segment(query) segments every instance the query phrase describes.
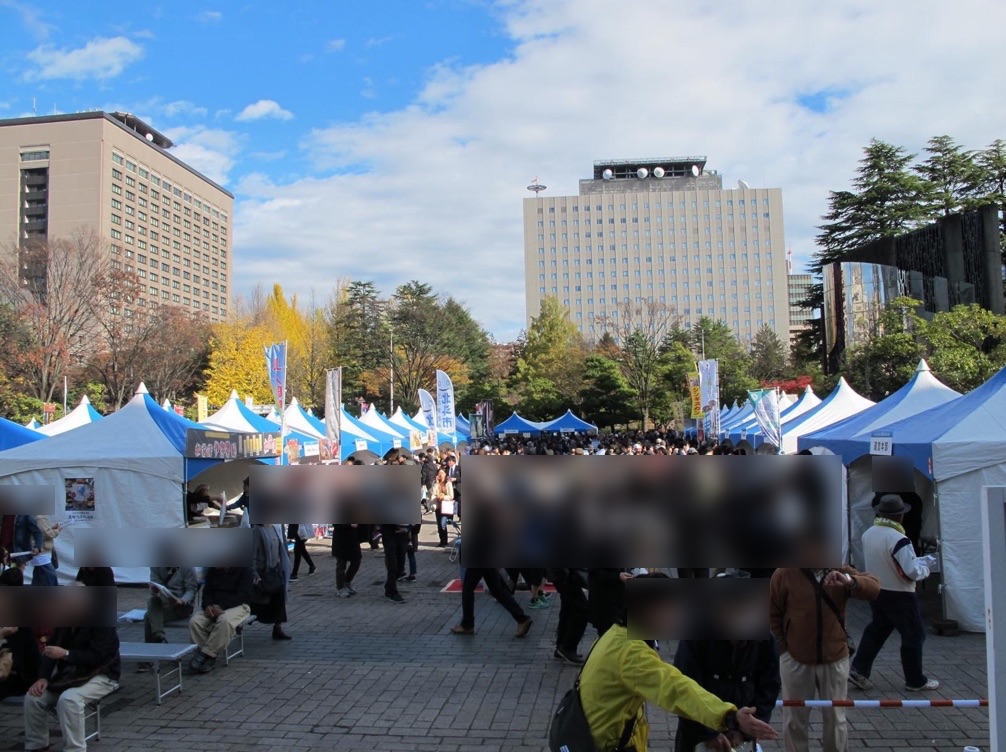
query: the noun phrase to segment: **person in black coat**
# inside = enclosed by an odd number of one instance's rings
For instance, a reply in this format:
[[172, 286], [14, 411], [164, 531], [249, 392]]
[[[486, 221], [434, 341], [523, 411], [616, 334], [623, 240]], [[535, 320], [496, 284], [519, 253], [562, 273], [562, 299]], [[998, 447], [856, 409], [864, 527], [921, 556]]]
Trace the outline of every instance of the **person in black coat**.
[[86, 586], [111, 587], [116, 587], [113, 570], [111, 567], [81, 567], [78, 571], [75, 581], [81, 583]]
[[359, 570], [362, 561], [361, 542], [361, 527], [356, 524], [335, 524], [333, 529], [332, 554], [336, 559], [336, 577], [337, 595], [344, 598], [355, 595], [357, 591], [352, 586], [352, 582]]
[[614, 624], [618, 622], [625, 609], [625, 584], [628, 574], [625, 569], [609, 568], [588, 570], [588, 609], [590, 621], [600, 637]]
[[[756, 707], [756, 719], [769, 723], [780, 691], [779, 660], [774, 639], [741, 641], [691, 640], [680, 641], [673, 663], [681, 672], [695, 680], [702, 687], [727, 702], [732, 702], [738, 707]], [[697, 746], [717, 739], [721, 733], [689, 720], [680, 719], [675, 740], [675, 752], [693, 752]], [[730, 740], [734, 748], [740, 748], [742, 743], [751, 740], [740, 737], [739, 732], [731, 732], [736, 735]]]

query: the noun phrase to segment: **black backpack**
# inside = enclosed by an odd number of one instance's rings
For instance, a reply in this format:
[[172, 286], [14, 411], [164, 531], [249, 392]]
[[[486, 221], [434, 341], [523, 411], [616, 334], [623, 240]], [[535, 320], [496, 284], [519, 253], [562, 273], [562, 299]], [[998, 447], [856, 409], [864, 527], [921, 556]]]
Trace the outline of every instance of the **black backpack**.
[[[549, 752], [602, 752], [595, 743], [579, 694], [580, 680], [583, 668], [580, 669], [573, 687], [562, 698], [552, 717], [549, 730]], [[634, 730], [635, 717], [626, 724], [618, 745], [612, 752], [630, 752], [631, 748], [627, 746]], [[587, 657], [589, 661], [590, 652]]]

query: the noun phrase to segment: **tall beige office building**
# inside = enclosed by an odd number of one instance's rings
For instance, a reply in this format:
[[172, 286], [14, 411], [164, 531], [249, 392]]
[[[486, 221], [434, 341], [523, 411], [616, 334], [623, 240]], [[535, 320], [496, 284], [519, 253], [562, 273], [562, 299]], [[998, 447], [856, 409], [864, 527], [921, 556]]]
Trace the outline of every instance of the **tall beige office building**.
[[580, 180], [579, 196], [538, 196], [524, 201], [526, 313], [528, 322], [538, 314], [543, 297], [556, 296], [587, 340], [599, 339], [604, 329], [599, 319], [613, 320], [622, 312], [650, 301], [665, 305], [687, 327], [704, 316], [727, 323], [743, 345], [748, 346], [761, 326], [768, 323], [784, 342], [789, 338], [789, 306], [781, 189], [751, 188], [741, 181], [738, 188], [723, 190], [721, 175], [705, 168], [705, 156], [670, 158], [595, 162], [592, 178]]
[[0, 242], [63, 238], [83, 227], [93, 228], [106, 243], [112, 266], [135, 273], [144, 291], [135, 304], [148, 308], [171, 304], [202, 313], [212, 322], [227, 318], [232, 280], [232, 231], [233, 195], [174, 156], [170, 140], [134, 116], [124, 113], [89, 112], [80, 114], [0, 120]]

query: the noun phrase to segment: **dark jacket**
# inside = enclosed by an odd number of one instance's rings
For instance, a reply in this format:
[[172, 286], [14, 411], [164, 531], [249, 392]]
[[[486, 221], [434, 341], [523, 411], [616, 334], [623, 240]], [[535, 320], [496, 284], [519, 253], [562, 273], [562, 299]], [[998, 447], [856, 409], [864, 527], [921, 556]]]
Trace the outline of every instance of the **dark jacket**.
[[203, 609], [215, 604], [225, 610], [244, 604], [249, 605], [252, 600], [253, 571], [251, 567], [233, 568], [210, 568], [206, 570], [201, 604]]
[[590, 622], [598, 632], [602, 634], [622, 617], [625, 606], [625, 586], [620, 577], [624, 569], [608, 568], [590, 569], [588, 573], [588, 599]]
[[6, 680], [0, 680], [0, 700], [4, 697], [22, 695], [35, 681], [39, 675], [40, 651], [34, 630], [29, 627], [19, 627], [16, 633], [6, 638], [5, 647], [11, 650], [13, 662], [11, 673]]
[[[774, 639], [743, 642], [736, 649], [730, 641], [703, 640], [681, 641], [673, 663], [682, 673], [694, 679], [701, 686], [721, 699], [740, 707], [756, 707], [756, 718], [768, 723], [780, 691], [779, 664]], [[679, 720], [675, 743], [675, 752], [692, 752], [698, 744], [715, 738], [718, 732], [683, 718]]]
[[115, 587], [116, 585], [112, 568], [108, 567], [83, 567], [78, 570], [76, 581], [88, 586]]
[[354, 527], [350, 524], [335, 524], [333, 532], [332, 551], [335, 556], [340, 559], [352, 559], [360, 556], [360, 546], [361, 540], [359, 527]]
[[16, 515], [14, 525], [13, 545], [15, 552], [27, 552], [35, 550], [43, 551], [44, 535], [34, 516], [30, 515]]
[[431, 489], [436, 480], [439, 468], [435, 460], [429, 457], [421, 466], [421, 483], [427, 490]]
[[80, 627], [78, 628], [58, 628], [49, 643], [69, 650], [69, 657], [58, 661], [44, 657], [40, 660], [38, 677], [48, 679], [68, 673], [74, 676], [86, 676], [94, 674], [96, 669], [101, 669], [100, 673], [115, 681], [120, 677], [119, 639], [115, 627]]

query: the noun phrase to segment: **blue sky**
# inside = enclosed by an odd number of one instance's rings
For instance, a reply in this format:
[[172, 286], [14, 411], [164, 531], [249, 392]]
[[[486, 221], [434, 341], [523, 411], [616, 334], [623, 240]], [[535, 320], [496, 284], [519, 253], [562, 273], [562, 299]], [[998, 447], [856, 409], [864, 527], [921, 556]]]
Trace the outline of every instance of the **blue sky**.
[[1006, 23], [1006, 5], [969, 0], [951, 4], [938, 0], [841, 0], [823, 5], [790, 0], [711, 5], [700, 0], [372, 0], [368, 2], [58, 3], [0, 0], [0, 118], [39, 113], [121, 108], [145, 119], [176, 141], [175, 154], [235, 192], [235, 270], [238, 294], [275, 283], [324, 304], [339, 279], [373, 279], [386, 291], [415, 277], [463, 300], [499, 340], [511, 340], [524, 325], [522, 204], [529, 181], [538, 176], [552, 194], [572, 193], [597, 159], [703, 153], [731, 188], [741, 178], [753, 186], [783, 188], [787, 242], [798, 265], [812, 253], [815, 230], [830, 190], [846, 188], [863, 145], [876, 136], [919, 150], [930, 136], [948, 132], [975, 149], [1006, 135], [999, 33]]

